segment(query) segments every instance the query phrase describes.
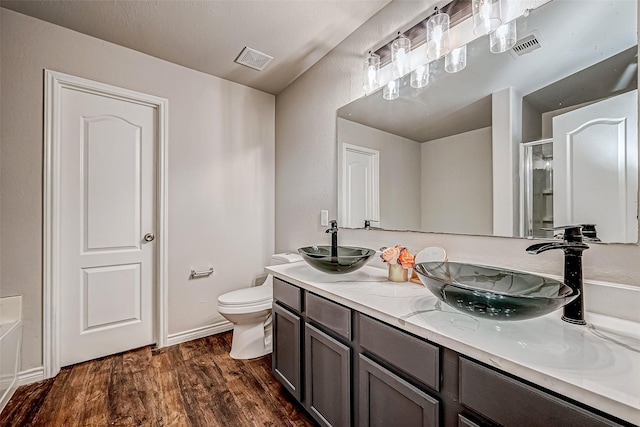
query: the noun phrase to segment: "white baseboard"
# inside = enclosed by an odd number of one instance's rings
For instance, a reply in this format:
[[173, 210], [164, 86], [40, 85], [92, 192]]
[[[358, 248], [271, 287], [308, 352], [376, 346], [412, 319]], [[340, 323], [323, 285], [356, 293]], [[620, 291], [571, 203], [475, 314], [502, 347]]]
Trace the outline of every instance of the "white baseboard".
[[2, 411], [13, 395], [17, 386], [17, 378], [13, 376], [9, 379], [3, 379], [1, 383], [2, 387], [5, 391], [0, 397], [0, 413]]
[[41, 381], [45, 379], [44, 371], [44, 367], [40, 366], [40, 367], [33, 368], [19, 372], [18, 377], [17, 385], [20, 386], [26, 385], [34, 383]]
[[181, 343], [228, 331], [233, 329], [233, 324], [230, 322], [225, 320], [218, 323], [197, 328], [173, 334], [169, 334], [167, 338], [167, 346], [175, 345]]

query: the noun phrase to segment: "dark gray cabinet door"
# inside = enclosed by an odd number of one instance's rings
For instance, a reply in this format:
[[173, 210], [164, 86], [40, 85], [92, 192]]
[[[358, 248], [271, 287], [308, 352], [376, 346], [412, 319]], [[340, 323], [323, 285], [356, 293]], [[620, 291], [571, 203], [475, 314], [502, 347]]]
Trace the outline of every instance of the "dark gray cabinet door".
[[614, 427], [620, 425], [530, 386], [465, 358], [460, 358], [460, 400], [461, 404], [475, 411], [486, 418], [507, 427], [517, 427], [521, 426], [534, 427]]
[[273, 339], [272, 370], [275, 376], [298, 401], [302, 400], [301, 367], [301, 318], [293, 313], [282, 307], [276, 302], [273, 303]]
[[351, 349], [309, 324], [305, 323], [305, 379], [306, 383], [305, 406], [320, 425], [327, 426], [349, 426], [351, 422]]
[[439, 426], [439, 402], [435, 399], [365, 356], [359, 355], [359, 423], [361, 427], [379, 427], [400, 426], [433, 427]]

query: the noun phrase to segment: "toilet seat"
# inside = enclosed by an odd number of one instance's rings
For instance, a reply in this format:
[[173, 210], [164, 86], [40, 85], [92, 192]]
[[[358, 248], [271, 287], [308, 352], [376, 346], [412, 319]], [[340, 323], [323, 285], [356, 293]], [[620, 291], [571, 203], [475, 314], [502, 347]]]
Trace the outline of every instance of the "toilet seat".
[[218, 308], [220, 313], [249, 313], [272, 308], [273, 294], [272, 287], [263, 285], [260, 286], [232, 291], [219, 296], [218, 301]]

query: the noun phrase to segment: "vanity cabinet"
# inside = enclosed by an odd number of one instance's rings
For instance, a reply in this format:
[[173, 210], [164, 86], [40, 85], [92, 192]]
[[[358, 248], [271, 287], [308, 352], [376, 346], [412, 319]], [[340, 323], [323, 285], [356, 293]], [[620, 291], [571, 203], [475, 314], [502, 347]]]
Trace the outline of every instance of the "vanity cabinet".
[[273, 306], [274, 328], [272, 367], [274, 375], [321, 426], [349, 426], [353, 424], [352, 415], [352, 371], [353, 367], [352, 352], [352, 313], [351, 309], [301, 289], [274, 277], [274, 302]]
[[484, 427], [571, 427], [623, 427], [632, 425], [596, 411], [494, 368], [486, 366], [454, 351], [308, 291], [274, 277], [274, 322], [273, 371], [275, 376], [321, 426], [331, 426]]

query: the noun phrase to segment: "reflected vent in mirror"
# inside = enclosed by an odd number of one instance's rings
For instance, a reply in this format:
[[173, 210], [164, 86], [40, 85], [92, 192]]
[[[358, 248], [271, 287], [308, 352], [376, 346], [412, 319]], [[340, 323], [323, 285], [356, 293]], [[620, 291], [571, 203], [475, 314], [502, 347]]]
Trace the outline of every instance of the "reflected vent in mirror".
[[516, 58], [522, 56], [540, 48], [541, 48], [541, 38], [538, 32], [534, 31], [533, 33], [517, 41], [516, 45], [509, 52]]

